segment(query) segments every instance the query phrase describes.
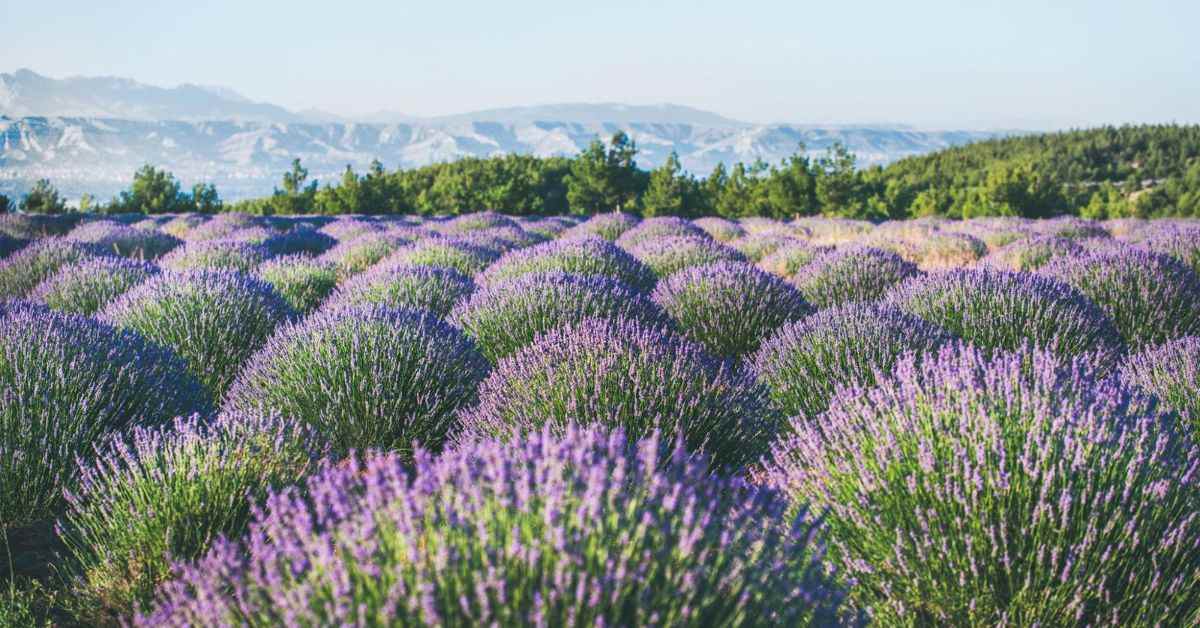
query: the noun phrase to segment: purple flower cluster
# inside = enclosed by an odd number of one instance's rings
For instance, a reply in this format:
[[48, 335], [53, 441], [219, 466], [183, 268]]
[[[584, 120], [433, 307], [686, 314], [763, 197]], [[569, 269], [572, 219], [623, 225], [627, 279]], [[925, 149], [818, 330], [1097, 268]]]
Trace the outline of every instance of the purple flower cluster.
[[690, 451], [707, 451], [720, 467], [737, 468], [756, 462], [771, 440], [779, 421], [767, 408], [766, 391], [750, 376], [709, 355], [698, 345], [658, 328], [632, 320], [588, 319], [567, 327], [558, 327], [538, 337], [534, 343], [499, 363], [479, 389], [480, 405], [462, 413], [464, 438], [516, 438], [548, 427], [560, 431], [573, 422], [587, 426], [620, 427], [636, 439], [658, 429], [669, 439], [682, 438]]
[[703, 230], [716, 240], [724, 242], [728, 242], [745, 236], [747, 232], [742, 226], [733, 221], [717, 217], [704, 217], [692, 220], [692, 224]]
[[1149, 231], [1143, 239], [1139, 241], [1138, 246], [1148, 251], [1168, 255], [1189, 266], [1194, 271], [1200, 274], [1200, 228], [1160, 228]]
[[451, 268], [465, 275], [473, 277], [499, 258], [500, 254], [493, 250], [475, 245], [459, 239], [447, 238], [431, 238], [418, 241], [414, 244], [399, 250], [381, 262], [380, 266], [427, 266]]
[[1140, 389], [1161, 400], [1166, 408], [1180, 414], [1183, 420], [1190, 424], [1193, 437], [1200, 443], [1200, 337], [1189, 336], [1168, 342], [1158, 347], [1130, 356], [1120, 370], [1121, 380], [1129, 385]]
[[758, 266], [764, 270], [784, 278], [792, 278], [805, 266], [814, 260], [819, 255], [828, 252], [829, 248], [816, 246], [800, 240], [792, 240], [764, 257], [758, 262]]
[[180, 239], [163, 232], [141, 229], [110, 221], [91, 221], [83, 224], [71, 231], [65, 238], [73, 241], [93, 244], [110, 254], [143, 260], [155, 260], [183, 243]]
[[324, 225], [318, 229], [319, 233], [329, 236], [340, 242], [346, 242], [365, 234], [382, 231], [386, 228], [383, 225], [355, 218], [340, 218]]
[[441, 317], [446, 316], [456, 304], [475, 292], [475, 283], [468, 277], [451, 268], [411, 266], [377, 266], [349, 279], [337, 288], [327, 303], [327, 307], [353, 307], [371, 305], [381, 305], [394, 308], [410, 308], [427, 310]]
[[115, 298], [159, 272], [158, 267], [151, 263], [121, 258], [99, 257], [85, 260], [64, 266], [30, 292], [29, 298], [46, 304], [53, 309], [65, 312], [89, 315], [94, 314]]
[[1071, 285], [1097, 304], [1112, 320], [1131, 350], [1139, 351], [1181, 337], [1200, 334], [1200, 277], [1186, 265], [1168, 256], [1123, 247], [1084, 255], [1056, 259], [1039, 269], [1040, 273]]
[[983, 269], [967, 269], [947, 271], [915, 278], [897, 286], [885, 298], [885, 302], [942, 328], [987, 352], [998, 350], [1017, 350], [1027, 345], [1048, 350], [1067, 358], [1086, 354], [1105, 373], [1113, 367], [1124, 351], [1123, 342], [1112, 322], [1101, 309], [1073, 288], [1058, 281], [1034, 274]]
[[427, 311], [372, 307], [322, 309], [300, 322], [284, 327], [248, 362], [226, 397], [224, 409], [238, 411], [275, 410], [313, 426], [338, 452], [376, 448], [407, 450], [416, 441], [427, 447], [438, 448], [454, 426], [457, 409], [474, 401], [477, 386], [488, 370], [488, 363], [461, 332]]
[[0, 298], [23, 297], [43, 281], [51, 276], [64, 266], [84, 260], [103, 256], [103, 252], [96, 245], [68, 241], [61, 238], [46, 238], [32, 243], [0, 261]]
[[189, 240], [185, 245], [176, 248], [159, 259], [159, 264], [165, 269], [180, 271], [203, 270], [231, 270], [246, 273], [252, 272], [269, 257], [269, 252], [261, 245], [245, 242], [218, 240]]
[[727, 245], [720, 243], [705, 235], [704, 237], [684, 236], [666, 236], [639, 240], [637, 244], [627, 248], [631, 255], [647, 266], [658, 278], [662, 279], [688, 267], [703, 265], [722, 261], [743, 262], [748, 261], [741, 253]]
[[581, 237], [576, 239], [557, 240], [510, 252], [493, 263], [477, 278], [482, 285], [490, 285], [533, 273], [560, 271], [579, 275], [608, 277], [619, 281], [637, 290], [647, 291], [653, 288], [655, 281], [654, 274], [644, 265], [624, 250], [603, 239], [595, 237]]
[[477, 342], [482, 353], [494, 362], [532, 343], [539, 334], [589, 318], [630, 318], [653, 326], [670, 327], [670, 319], [661, 309], [642, 294], [632, 290], [619, 281], [601, 276], [588, 276], [557, 272], [527, 274], [483, 288], [459, 304], [450, 314], [449, 320]]
[[615, 241], [625, 232], [638, 224], [639, 220], [635, 215], [619, 212], [613, 212], [593, 215], [583, 222], [570, 228], [562, 234], [561, 239], [596, 236], [609, 241]]
[[660, 281], [651, 297], [675, 322], [678, 328], [685, 336], [703, 345], [717, 357], [738, 358], [757, 349], [764, 338], [786, 323], [801, 319], [813, 311], [797, 289], [782, 279], [764, 272], [745, 262], [719, 262], [684, 269]]
[[617, 245], [629, 250], [644, 241], [667, 237], [692, 237], [711, 240], [710, 236], [703, 230], [684, 219], [670, 216], [648, 218], [622, 233], [616, 240]]
[[294, 316], [294, 311], [265, 281], [236, 272], [203, 270], [187, 272], [165, 272], [124, 293], [102, 311], [100, 318], [116, 326], [135, 331], [153, 341], [170, 348], [186, 360], [189, 369], [218, 400], [223, 395], [244, 361], [264, 343], [278, 325]]
[[340, 277], [347, 278], [364, 271], [412, 242], [409, 238], [378, 232], [368, 232], [352, 239], [343, 241], [321, 255], [319, 259], [332, 263], [337, 267]]
[[849, 386], [868, 386], [874, 383], [876, 371], [888, 373], [901, 356], [911, 352], [918, 355], [932, 351], [951, 340], [951, 336], [939, 327], [891, 307], [858, 303], [824, 309], [808, 318], [784, 326], [766, 340], [749, 361], [756, 378], [768, 388], [773, 406], [781, 415], [814, 422], [837, 390]]
[[1191, 625], [1198, 620], [1200, 564], [1195, 555], [1200, 542], [1200, 454], [1181, 423], [1153, 412], [1151, 403], [1089, 370], [1082, 361], [1068, 362], [1049, 353], [1026, 351], [989, 357], [967, 346], [946, 346], [935, 359], [902, 359], [874, 389], [852, 388], [839, 393], [818, 424], [797, 420], [795, 436], [777, 447], [770, 472], [776, 484], [801, 501], [826, 510], [830, 533], [830, 558], [856, 585], [851, 596], [883, 625]]
[[489, 230], [499, 228], [514, 228], [520, 231], [520, 225], [511, 217], [491, 211], [484, 211], [459, 215], [437, 226], [437, 230], [448, 235], [459, 235], [477, 231]]
[[206, 394], [178, 357], [132, 333], [122, 332], [90, 318], [53, 312], [40, 306], [19, 301], [5, 303], [0, 309], [0, 452], [0, 528], [41, 518], [59, 503], [61, 488], [70, 484], [78, 454], [84, 454], [97, 439], [110, 432], [120, 431], [135, 423], [154, 424], [180, 414], [209, 410]]
[[332, 263], [303, 255], [289, 255], [274, 258], [266, 262], [257, 269], [256, 275], [271, 285], [292, 308], [301, 313], [309, 313], [324, 301], [337, 285], [337, 268]]
[[920, 273], [915, 265], [892, 253], [873, 248], [852, 246], [822, 254], [800, 270], [793, 278], [793, 282], [804, 295], [808, 302], [819, 308], [829, 307], [854, 302], [876, 301], [895, 285]]
[[240, 625], [519, 625], [540, 626], [613, 625], [825, 625], [833, 623], [842, 595], [820, 565], [819, 525], [802, 514], [786, 517], [786, 504], [775, 492], [709, 474], [706, 463], [679, 450], [667, 456], [657, 435], [631, 444], [621, 431], [568, 429], [561, 437], [542, 430], [517, 443], [476, 442], [438, 457], [420, 454], [411, 477], [400, 457], [378, 456], [327, 469], [309, 480], [305, 488], [283, 490], [267, 498], [242, 542], [221, 542], [200, 562], [178, 565], [179, 578], [162, 588], [156, 609], [134, 619], [143, 626]]
[[798, 239], [790, 236], [773, 233], [760, 233], [743, 236], [728, 243], [730, 247], [740, 252], [751, 262], [758, 263], [767, 256], [779, 249], [798, 241]]
[[1016, 271], [1034, 271], [1056, 258], [1082, 255], [1084, 249], [1073, 240], [1054, 236], [1037, 236], [1030, 238], [1024, 238], [1008, 244], [992, 252], [980, 262], [984, 265]]

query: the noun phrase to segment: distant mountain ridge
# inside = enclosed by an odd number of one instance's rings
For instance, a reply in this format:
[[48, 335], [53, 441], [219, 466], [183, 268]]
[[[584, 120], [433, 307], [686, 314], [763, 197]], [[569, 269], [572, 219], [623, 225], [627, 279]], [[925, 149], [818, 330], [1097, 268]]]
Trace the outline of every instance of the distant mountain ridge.
[[802, 142], [811, 153], [821, 153], [836, 141], [846, 144], [863, 165], [876, 164], [1004, 134], [975, 131], [920, 131], [901, 126], [861, 126], [755, 125], [681, 105], [555, 104], [501, 109], [427, 118], [385, 112], [350, 121], [317, 111], [293, 112], [272, 104], [256, 103], [227, 88], [184, 85], [172, 88], [153, 87], [122, 78], [48, 78], [25, 69], [10, 74], [0, 74], [0, 192], [18, 193], [40, 178], [49, 178], [72, 198], [86, 192], [105, 198], [126, 187], [135, 169], [146, 162], [170, 170], [185, 182], [212, 181], [228, 199], [269, 193], [293, 158], [300, 158], [315, 177], [327, 182], [349, 164], [360, 171], [377, 158], [388, 168], [421, 166], [466, 157], [484, 157], [513, 153], [555, 156], [575, 155], [593, 139], [624, 130], [639, 144], [638, 165], [649, 168], [660, 164], [674, 150], [687, 170], [705, 175], [720, 163], [749, 162], [759, 159], [774, 163], [794, 153]]

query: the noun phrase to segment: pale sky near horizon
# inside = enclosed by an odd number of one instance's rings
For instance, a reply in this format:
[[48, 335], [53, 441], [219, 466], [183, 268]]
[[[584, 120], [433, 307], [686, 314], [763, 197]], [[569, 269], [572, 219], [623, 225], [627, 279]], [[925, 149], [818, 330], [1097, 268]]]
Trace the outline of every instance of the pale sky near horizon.
[[933, 0], [810, 3], [797, 1], [742, 2], [695, 0], [582, 2], [545, 0], [494, 2], [340, 2], [218, 0], [190, 3], [120, 0], [102, 6], [82, 0], [0, 0], [0, 73], [25, 67], [50, 76], [121, 76], [160, 86], [194, 83], [229, 87], [252, 99], [296, 109], [316, 108], [347, 116], [385, 110], [417, 115], [437, 115], [500, 107], [565, 102], [677, 103], [752, 122], [835, 123], [900, 123], [939, 128], [1058, 128], [1132, 122], [1200, 122], [1200, 2], [1183, 0], [1009, 0], [1005, 1]]

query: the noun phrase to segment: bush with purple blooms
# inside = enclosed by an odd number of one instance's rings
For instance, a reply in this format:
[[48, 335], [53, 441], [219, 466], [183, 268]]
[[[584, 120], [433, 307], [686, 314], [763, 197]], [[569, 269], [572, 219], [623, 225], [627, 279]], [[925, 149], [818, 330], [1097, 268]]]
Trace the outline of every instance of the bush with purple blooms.
[[317, 308], [337, 286], [337, 269], [332, 263], [302, 255], [288, 255], [270, 260], [257, 269], [256, 275], [271, 285], [280, 296], [296, 311], [305, 314]]
[[224, 407], [231, 411], [275, 410], [308, 424], [339, 453], [370, 448], [392, 449], [409, 452], [414, 442], [437, 450], [456, 424], [455, 415], [459, 408], [474, 402], [478, 384], [488, 372], [488, 364], [467, 337], [428, 311], [371, 307], [321, 310], [302, 321], [281, 329], [246, 366], [227, 395]]
[[200, 380], [216, 401], [222, 397], [243, 363], [270, 337], [276, 326], [295, 315], [292, 309], [265, 281], [235, 272], [206, 270], [187, 272], [164, 272], [121, 295], [101, 312], [100, 318], [118, 327], [135, 331], [152, 341], [172, 349], [187, 362], [188, 370]]
[[559, 271], [579, 275], [608, 277], [622, 282], [634, 290], [649, 291], [654, 287], [655, 276], [647, 267], [624, 250], [602, 239], [595, 237], [583, 237], [572, 239], [553, 241], [506, 253], [479, 275], [478, 280], [484, 286], [530, 274]]
[[933, 351], [953, 337], [936, 326], [890, 307], [861, 303], [853, 303], [823, 310], [803, 320], [786, 325], [765, 340], [760, 348], [748, 361], [758, 380], [768, 388], [773, 407], [782, 415], [803, 420], [816, 420], [838, 389], [847, 386], [869, 386], [874, 383], [876, 372], [888, 372], [902, 355], [912, 352], [918, 355]]
[[631, 318], [653, 326], [670, 327], [670, 319], [662, 310], [645, 296], [612, 279], [599, 276], [584, 276], [558, 272], [528, 274], [481, 289], [462, 302], [450, 313], [448, 320], [460, 328], [477, 343], [481, 352], [493, 363], [532, 343], [539, 335], [561, 326], [573, 324], [587, 318]]
[[641, 240], [635, 245], [628, 247], [630, 254], [648, 267], [660, 280], [686, 268], [724, 261], [733, 262], [746, 262], [746, 258], [738, 251], [706, 236], [702, 238], [687, 236], [670, 236]]
[[1138, 245], [1148, 251], [1165, 254], [1170, 256], [1187, 265], [1195, 272], [1200, 273], [1200, 228], [1164, 228], [1160, 227], [1148, 232]]
[[379, 305], [395, 308], [408, 308], [428, 310], [440, 317], [445, 317], [455, 305], [473, 293], [475, 289], [474, 282], [468, 277], [450, 268], [413, 266], [390, 266], [373, 268], [348, 280], [340, 286], [329, 299], [328, 304], [334, 307], [349, 307]]
[[356, 625], [364, 622], [385, 625], [673, 626], [826, 625], [833, 623], [843, 595], [820, 565], [819, 525], [803, 513], [786, 517], [786, 504], [774, 491], [709, 474], [706, 463], [681, 451], [663, 456], [663, 444], [653, 437], [630, 444], [620, 431], [568, 429], [562, 436], [536, 432], [520, 443], [475, 442], [436, 458], [421, 454], [410, 476], [404, 460], [386, 455], [331, 468], [309, 480], [306, 490], [288, 489], [269, 497], [243, 541], [221, 543], [201, 561], [180, 566], [181, 576], [161, 589], [155, 610], [136, 617], [136, 625]]
[[364, 271], [411, 242], [411, 240], [382, 233], [367, 233], [348, 241], [343, 241], [323, 254], [320, 259], [334, 264], [340, 278], [345, 279]]
[[561, 239], [567, 239], [596, 236], [609, 241], [615, 241], [624, 233], [638, 224], [639, 220], [635, 215], [619, 212], [613, 212], [593, 215], [583, 222], [570, 228], [562, 234]]
[[652, 294], [652, 298], [673, 320], [684, 335], [705, 346], [708, 351], [719, 357], [735, 359], [758, 349], [762, 340], [784, 324], [801, 319], [813, 311], [794, 286], [749, 264], [742, 262], [719, 262], [712, 264], [688, 268], [663, 279]]
[[1136, 387], [1160, 399], [1167, 408], [1180, 414], [1183, 419], [1188, 422], [1194, 439], [1200, 444], [1200, 337], [1189, 336], [1168, 342], [1158, 347], [1130, 356], [1120, 370], [1121, 380], [1131, 386]]
[[197, 415], [155, 428], [136, 428], [129, 437], [119, 437], [96, 449], [94, 460], [81, 466], [78, 486], [66, 492], [67, 508], [57, 528], [70, 553], [70, 569], [75, 581], [74, 591], [99, 605], [105, 613], [126, 616], [150, 600], [158, 584], [170, 577], [172, 561], [199, 559], [220, 536], [241, 536], [250, 519], [251, 501], [263, 498], [270, 487], [282, 488], [299, 482], [322, 454], [318, 437], [304, 424], [269, 413], [229, 413], [210, 421]]
[[155, 264], [122, 258], [100, 257], [66, 265], [40, 284], [30, 293], [29, 298], [47, 305], [52, 309], [70, 313], [89, 315], [94, 314], [115, 298], [159, 272]]
[[1187, 427], [1169, 415], [1156, 415], [1150, 402], [1088, 369], [1082, 361], [1068, 362], [1046, 352], [1000, 354], [990, 358], [973, 348], [948, 346], [933, 360], [903, 359], [875, 389], [851, 388], [839, 393], [819, 423], [795, 422], [796, 435], [777, 447], [771, 467], [772, 481], [799, 501], [824, 510], [829, 527], [830, 561], [855, 583], [851, 596], [882, 625], [1194, 625], [1200, 618], [1200, 564], [1195, 549], [1200, 542], [1200, 450], [1189, 441]]
[[330, 236], [311, 228], [297, 228], [284, 233], [271, 235], [261, 243], [271, 256], [306, 255], [316, 256], [325, 252], [337, 244], [336, 240]]
[[705, 217], [692, 220], [692, 224], [703, 230], [713, 238], [719, 241], [728, 242], [745, 236], [747, 233], [743, 227], [737, 223], [723, 218], [715, 217]]
[[210, 409], [206, 394], [178, 357], [132, 333], [122, 332], [89, 318], [54, 312], [33, 304], [11, 303], [0, 309], [0, 462], [0, 529], [29, 523], [52, 514], [61, 502], [61, 490], [72, 485], [78, 456], [85, 456], [97, 440], [135, 424], [154, 425], [177, 415]]
[[152, 260], [160, 257], [183, 243], [180, 239], [163, 232], [136, 228], [110, 221], [94, 221], [79, 225], [65, 237], [72, 241], [94, 244], [100, 249], [109, 254], [142, 260]]
[[499, 228], [515, 228], [520, 229], [520, 225], [511, 217], [491, 211], [484, 211], [459, 215], [437, 226], [437, 230], [443, 233], [454, 235], [463, 234]]
[[499, 258], [500, 254], [488, 249], [456, 239], [438, 238], [430, 238], [400, 249], [382, 262], [380, 266], [422, 266], [450, 268], [468, 276], [473, 277]]
[[643, 220], [621, 234], [616, 240], [616, 244], [628, 250], [645, 241], [667, 237], [691, 237], [711, 240], [710, 236], [703, 230], [684, 219], [670, 216], [648, 218]]
[[1017, 240], [994, 251], [981, 260], [981, 264], [1014, 271], [1034, 271], [1056, 258], [1082, 255], [1085, 251], [1076, 241], [1052, 236], [1040, 236]]
[[216, 240], [205, 240], [201, 241], [190, 241], [166, 254], [157, 261], [165, 269], [177, 271], [212, 270], [226, 270], [250, 273], [270, 257], [268, 251], [260, 245], [244, 242]]
[[915, 265], [890, 252], [868, 247], [848, 247], [827, 252], [819, 256], [796, 273], [792, 280], [810, 303], [819, 308], [824, 308], [856, 302], [869, 302], [878, 300], [895, 285], [920, 273]]
[[71, 231], [83, 218], [83, 214], [77, 213], [59, 214], [11, 213], [0, 214], [0, 232], [14, 238], [26, 240], [39, 239], [64, 235]]
[[93, 245], [68, 241], [60, 238], [49, 238], [31, 243], [0, 262], [0, 298], [12, 298], [25, 296], [38, 285], [66, 265], [102, 256], [103, 252]]
[[759, 261], [758, 266], [766, 271], [785, 278], [790, 278], [794, 276], [805, 266], [811, 262], [819, 255], [829, 251], [824, 247], [817, 247], [800, 240], [794, 240], [776, 249], [776, 250]]
[[775, 233], [761, 233], [747, 235], [728, 242], [728, 246], [743, 254], [750, 262], [757, 263], [780, 248], [801, 240], [788, 236]]
[[1065, 358], [1087, 355], [1101, 372], [1108, 372], [1122, 355], [1124, 348], [1120, 335], [1104, 312], [1076, 290], [1055, 280], [1033, 274], [982, 269], [969, 269], [942, 272], [912, 279], [888, 292], [885, 302], [942, 328], [987, 352], [998, 350], [1012, 351], [1028, 346], [1049, 350]]
[[1069, 284], [1097, 304], [1111, 319], [1131, 350], [1140, 351], [1181, 337], [1200, 334], [1200, 276], [1178, 260], [1164, 255], [1144, 252], [1127, 247], [1055, 260], [1040, 269], [1040, 273]]
[[670, 440], [682, 438], [690, 451], [706, 451], [720, 468], [737, 469], [756, 462], [769, 446], [780, 421], [768, 408], [766, 392], [753, 377], [705, 353], [701, 346], [653, 326], [631, 320], [588, 319], [571, 326], [559, 327], [539, 336], [535, 342], [498, 364], [479, 389], [479, 405], [462, 412], [463, 438], [501, 438], [513, 441], [546, 428], [561, 431], [571, 424], [623, 429], [632, 438], [640, 438], [658, 429]]

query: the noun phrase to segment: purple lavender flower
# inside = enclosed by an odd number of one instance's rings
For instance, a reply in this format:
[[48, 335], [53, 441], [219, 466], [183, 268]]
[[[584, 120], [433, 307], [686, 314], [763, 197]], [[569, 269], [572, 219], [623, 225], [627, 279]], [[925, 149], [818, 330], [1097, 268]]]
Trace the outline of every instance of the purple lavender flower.
[[356, 218], [342, 217], [318, 228], [319, 233], [329, 236], [340, 242], [347, 242], [365, 234], [382, 231], [387, 227], [380, 224]]
[[778, 248], [758, 262], [758, 266], [766, 271], [786, 279], [792, 278], [805, 266], [814, 260], [817, 256], [833, 250], [827, 247], [819, 247], [800, 240], [794, 240]]
[[481, 289], [462, 302], [450, 313], [448, 320], [462, 329], [478, 343], [481, 352], [493, 362], [511, 354], [534, 341], [538, 335], [558, 327], [575, 323], [586, 318], [632, 318], [654, 326], [670, 327], [670, 319], [660, 308], [643, 295], [635, 292], [616, 280], [601, 276], [585, 276], [559, 272], [528, 274]]
[[758, 233], [744, 236], [731, 241], [727, 244], [732, 248], [740, 252], [751, 262], [757, 263], [775, 251], [796, 242], [805, 242], [792, 236], [775, 233]]
[[180, 239], [162, 232], [139, 229], [114, 222], [101, 220], [84, 223], [70, 232], [65, 238], [72, 241], [93, 244], [110, 254], [142, 260], [155, 260], [183, 243]]
[[1131, 386], [1136, 387], [1158, 398], [1171, 410], [1179, 413], [1184, 421], [1190, 424], [1193, 436], [1200, 442], [1200, 337], [1189, 336], [1168, 342], [1160, 346], [1129, 357], [1121, 369], [1120, 374], [1122, 381]]
[[593, 215], [582, 223], [570, 228], [561, 235], [561, 239], [570, 239], [580, 237], [599, 237], [609, 241], [615, 241], [625, 232], [639, 223], [639, 219], [635, 215], [619, 212], [606, 213]]
[[265, 497], [270, 486], [283, 487], [300, 481], [323, 453], [317, 436], [305, 425], [275, 414], [223, 414], [210, 422], [197, 414], [160, 427], [134, 429], [128, 438], [120, 436], [95, 449], [94, 461], [80, 464], [78, 485], [66, 492], [67, 509], [57, 528], [73, 559], [67, 567], [75, 577], [71, 594], [95, 601], [108, 611], [126, 615], [150, 600], [157, 585], [171, 576], [171, 561], [199, 559], [220, 535], [241, 536], [251, 516], [251, 500]]
[[1111, 319], [1131, 350], [1142, 350], [1176, 338], [1200, 334], [1200, 277], [1185, 265], [1170, 257], [1126, 247], [1107, 251], [1057, 259], [1039, 269], [1040, 273], [1071, 285], [1097, 304]]
[[815, 420], [839, 388], [847, 386], [868, 386], [874, 382], [876, 371], [888, 373], [902, 355], [911, 352], [927, 354], [953, 338], [939, 327], [890, 307], [858, 303], [823, 310], [808, 318], [784, 326], [764, 341], [761, 348], [748, 360], [757, 379], [768, 388], [773, 406], [780, 414], [803, 420]]
[[450, 268], [468, 276], [474, 276], [500, 257], [499, 253], [458, 239], [450, 238], [432, 238], [419, 241], [397, 251], [380, 263], [380, 267], [423, 266]]
[[707, 450], [719, 466], [737, 468], [755, 462], [769, 444], [779, 421], [767, 408], [766, 391], [750, 376], [706, 354], [700, 346], [657, 328], [632, 320], [586, 319], [576, 324], [552, 329], [512, 356], [502, 360], [479, 388], [480, 405], [462, 413], [464, 438], [493, 437], [512, 439], [549, 427], [560, 431], [573, 422], [588, 426], [621, 427], [634, 439], [660, 429], [669, 439], [683, 438], [690, 451]]
[[155, 610], [135, 618], [135, 625], [356, 625], [368, 621], [382, 624], [588, 626], [734, 625], [741, 622], [795, 626], [832, 624], [842, 596], [820, 564], [819, 524], [802, 513], [787, 517], [786, 504], [774, 491], [709, 474], [706, 462], [678, 450], [671, 456], [656, 435], [631, 444], [625, 433], [569, 428], [560, 436], [540, 431], [517, 443], [475, 442], [436, 458], [421, 453], [410, 476], [403, 458], [383, 455], [328, 468], [299, 489], [286, 489], [270, 496], [256, 513], [248, 535], [240, 542], [220, 543], [200, 562], [179, 564], [179, 578], [161, 588]]
[[243, 242], [216, 240], [192, 240], [161, 257], [158, 261], [162, 268], [177, 271], [206, 270], [228, 270], [246, 273], [252, 272], [269, 257], [268, 251], [260, 245]]
[[703, 230], [716, 240], [723, 242], [728, 242], [745, 236], [747, 232], [742, 226], [733, 221], [717, 217], [703, 217], [691, 221], [693, 225]]
[[23, 297], [43, 281], [51, 276], [65, 265], [89, 259], [103, 256], [104, 252], [94, 245], [69, 241], [57, 237], [43, 239], [32, 243], [0, 261], [0, 298]]
[[337, 284], [337, 267], [332, 263], [302, 255], [289, 255], [271, 259], [257, 268], [256, 275], [268, 283], [299, 313], [309, 313], [324, 301], [335, 288]]
[[992, 252], [981, 261], [983, 265], [1015, 271], [1033, 271], [1043, 266], [1055, 258], [1077, 256], [1083, 254], [1083, 248], [1073, 240], [1054, 236], [1037, 236], [1017, 240]]
[[778, 446], [770, 469], [774, 482], [803, 503], [826, 509], [830, 533], [830, 560], [856, 584], [853, 601], [884, 625], [1139, 625], [1145, 622], [1187, 626], [1197, 621], [1200, 527], [1195, 505], [1200, 497], [1200, 451], [1188, 438], [1188, 427], [1170, 417], [1153, 414], [1152, 403], [1088, 369], [1082, 359], [1071, 363], [1044, 351], [989, 356], [968, 346], [946, 346], [935, 359], [904, 358], [872, 388], [848, 388], [838, 394], [819, 422], [795, 421], [796, 436]]
[[450, 268], [413, 266], [377, 266], [342, 283], [329, 299], [326, 307], [353, 307], [371, 305], [381, 305], [394, 308], [410, 308], [427, 310], [440, 317], [445, 317], [455, 305], [474, 292], [475, 286], [472, 279]]
[[233, 411], [273, 409], [311, 425], [339, 452], [370, 448], [408, 449], [416, 440], [427, 447], [438, 448], [454, 425], [457, 409], [475, 400], [476, 388], [489, 369], [486, 361], [463, 334], [427, 311], [373, 307], [320, 310], [304, 320], [282, 328], [246, 365], [226, 397], [224, 408]]
[[582, 237], [574, 239], [558, 240], [507, 253], [488, 267], [477, 279], [483, 285], [490, 285], [533, 273], [558, 271], [589, 276], [604, 276], [620, 281], [637, 290], [648, 291], [654, 287], [655, 278], [650, 269], [622, 249], [602, 239], [595, 237]]
[[47, 304], [50, 308], [65, 312], [89, 315], [93, 314], [115, 298], [159, 272], [158, 267], [151, 263], [119, 258], [102, 257], [87, 259], [61, 267], [56, 273], [41, 283], [30, 293], [29, 298]]
[[1200, 273], [1200, 227], [1183, 228], [1175, 227], [1147, 230], [1146, 236], [1137, 243], [1139, 247], [1151, 252], [1168, 255], [1187, 265], [1195, 272]]
[[1033, 231], [1040, 234], [1075, 240], [1083, 240], [1096, 238], [1101, 239], [1107, 239], [1111, 236], [1100, 223], [1072, 216], [1065, 216], [1044, 220], [1032, 221], [1028, 223], [1028, 227]]
[[412, 239], [384, 233], [369, 232], [338, 244], [320, 256], [321, 260], [330, 262], [336, 266], [340, 277], [344, 279], [364, 271], [395, 252], [412, 243]]
[[919, 274], [917, 267], [893, 253], [866, 247], [848, 247], [823, 254], [801, 269], [793, 278], [793, 282], [800, 290], [808, 302], [819, 308], [823, 308], [855, 302], [866, 302], [878, 300], [894, 285]]
[[461, 235], [477, 231], [488, 230], [496, 228], [511, 228], [520, 229], [520, 225], [511, 217], [489, 211], [484, 211], [459, 215], [437, 226], [437, 231], [449, 235]]
[[996, 350], [1016, 350], [1027, 345], [1051, 351], [1065, 358], [1088, 355], [1100, 371], [1108, 372], [1124, 352], [1122, 340], [1112, 322], [1102, 310], [1076, 290], [1065, 284], [1040, 275], [982, 269], [948, 271], [911, 279], [890, 291], [883, 301], [902, 311], [926, 320], [975, 345], [986, 353]]
[[235, 272], [206, 270], [186, 272], [165, 272], [144, 282], [116, 299], [101, 312], [100, 318], [116, 326], [138, 332], [150, 340], [172, 349], [187, 361], [189, 369], [218, 400], [222, 396], [244, 361], [264, 343], [278, 325], [293, 316], [294, 312], [280, 296], [265, 281]]
[[637, 244], [627, 248], [630, 254], [648, 267], [659, 279], [664, 278], [688, 267], [703, 265], [722, 261], [743, 262], [748, 261], [740, 252], [705, 235], [703, 238], [691, 236], [667, 236], [638, 240]]
[[801, 319], [813, 311], [794, 286], [747, 263], [735, 262], [719, 262], [712, 264], [691, 267], [678, 272], [660, 282], [651, 297], [674, 321], [685, 336], [703, 345], [714, 355], [726, 358], [739, 358], [745, 354], [757, 350], [762, 340], [784, 324]]
[[184, 223], [178, 232], [169, 225], [164, 225], [163, 231], [181, 238], [188, 242], [195, 242], [222, 239], [241, 229], [261, 226], [260, 219], [246, 214], [234, 213], [222, 213], [196, 224]]
[[178, 357], [132, 333], [122, 332], [92, 319], [54, 312], [32, 303], [15, 301], [0, 306], [0, 529], [46, 517], [60, 502], [61, 489], [73, 481], [76, 458], [105, 434], [122, 430], [134, 424], [156, 424], [179, 414], [209, 410], [205, 393]]
[[711, 240], [710, 236], [703, 230], [684, 219], [671, 216], [663, 216], [644, 219], [634, 226], [624, 231], [616, 240], [616, 244], [628, 250], [644, 241], [666, 237], [691, 237]]

